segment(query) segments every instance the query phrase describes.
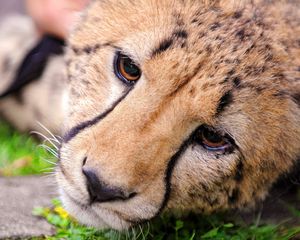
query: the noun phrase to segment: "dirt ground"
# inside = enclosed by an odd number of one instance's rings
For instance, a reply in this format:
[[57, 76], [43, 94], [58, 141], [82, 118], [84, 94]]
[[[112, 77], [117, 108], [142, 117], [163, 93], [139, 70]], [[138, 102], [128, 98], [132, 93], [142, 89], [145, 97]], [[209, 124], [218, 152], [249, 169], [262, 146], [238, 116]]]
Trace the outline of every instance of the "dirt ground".
[[52, 185], [52, 180], [44, 176], [30, 176], [28, 177], [0, 178], [0, 222], [0, 239], [12, 238], [23, 239], [28, 237], [52, 235], [56, 232], [53, 226], [52, 226], [43, 219], [32, 215], [33, 208], [38, 206], [49, 207], [51, 206], [51, 199], [57, 196], [54, 185]]

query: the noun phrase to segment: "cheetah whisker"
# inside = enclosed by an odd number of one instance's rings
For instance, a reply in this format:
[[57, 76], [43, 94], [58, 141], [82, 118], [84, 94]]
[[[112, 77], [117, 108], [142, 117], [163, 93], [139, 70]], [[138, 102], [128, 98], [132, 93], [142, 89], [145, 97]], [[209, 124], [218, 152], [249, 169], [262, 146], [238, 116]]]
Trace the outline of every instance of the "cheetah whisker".
[[49, 176], [54, 174], [53, 170], [55, 169], [52, 167], [48, 167], [50, 168], [44, 168], [39, 171], [41, 173], [47, 174]]
[[50, 138], [39, 132], [35, 131], [31, 131], [30, 134], [35, 134], [43, 138], [44, 140], [49, 142], [52, 146], [56, 148], [56, 150], [58, 150], [58, 146], [51, 140], [54, 140]]
[[[49, 133], [53, 140], [54, 139], [58, 144], [62, 143], [58, 140], [57, 136], [56, 136], [45, 126], [40, 122], [38, 120], [37, 124], [38, 122], [38, 125], [48, 133]], [[60, 139], [62, 138], [60, 137], [59, 137]]]
[[59, 147], [51, 142], [50, 140], [53, 140], [50, 138], [48, 139], [43, 140], [43, 144], [50, 143], [52, 147], [53, 146], [57, 152], [59, 149]]
[[55, 157], [58, 158], [58, 154], [55, 150], [48, 146], [44, 144], [42, 144], [38, 145], [38, 146], [43, 148]]
[[57, 166], [57, 163], [55, 162], [42, 157], [41, 159], [46, 162], [51, 164], [52, 165]]

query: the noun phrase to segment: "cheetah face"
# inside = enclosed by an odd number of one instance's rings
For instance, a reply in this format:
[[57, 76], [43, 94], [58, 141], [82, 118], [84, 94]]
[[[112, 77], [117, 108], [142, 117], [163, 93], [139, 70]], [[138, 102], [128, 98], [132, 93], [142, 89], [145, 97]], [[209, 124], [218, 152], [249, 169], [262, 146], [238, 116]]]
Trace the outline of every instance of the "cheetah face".
[[267, 191], [277, 179], [291, 169], [300, 153], [300, 113], [294, 95], [287, 90], [294, 79], [286, 77], [284, 67], [294, 65], [297, 59], [287, 64], [284, 51], [278, 51], [274, 46], [277, 40], [270, 37], [268, 30], [263, 28], [269, 23], [258, 24], [252, 15], [258, 12], [246, 4], [240, 11], [229, 9], [217, 3], [209, 5], [196, 1], [183, 2], [170, 0], [164, 1], [142, 0], [132, 1], [111, 1], [94, 1], [70, 38], [67, 60], [69, 78], [68, 99], [68, 116], [65, 121], [66, 132], [60, 153], [60, 163], [56, 173], [63, 202], [68, 211], [83, 223], [99, 227], [127, 228], [137, 223], [148, 220], [169, 209], [190, 210], [207, 213], [217, 210], [247, 206], [264, 197]]

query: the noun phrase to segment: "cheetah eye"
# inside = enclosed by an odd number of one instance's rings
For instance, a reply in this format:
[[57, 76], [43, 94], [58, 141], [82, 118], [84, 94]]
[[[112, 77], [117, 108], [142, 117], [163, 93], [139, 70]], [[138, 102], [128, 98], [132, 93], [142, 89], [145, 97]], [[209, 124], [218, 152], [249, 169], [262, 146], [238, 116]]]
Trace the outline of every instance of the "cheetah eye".
[[209, 151], [217, 151], [226, 152], [231, 151], [233, 146], [232, 141], [229, 137], [225, 135], [225, 136], [218, 132], [214, 129], [210, 127], [206, 126], [201, 126], [195, 133], [194, 138], [195, 142], [199, 144]]
[[127, 56], [118, 52], [115, 58], [114, 67], [115, 73], [116, 75], [119, 79], [127, 84], [131, 85], [135, 83], [141, 76], [141, 70], [135, 64], [132, 59], [131, 59]]

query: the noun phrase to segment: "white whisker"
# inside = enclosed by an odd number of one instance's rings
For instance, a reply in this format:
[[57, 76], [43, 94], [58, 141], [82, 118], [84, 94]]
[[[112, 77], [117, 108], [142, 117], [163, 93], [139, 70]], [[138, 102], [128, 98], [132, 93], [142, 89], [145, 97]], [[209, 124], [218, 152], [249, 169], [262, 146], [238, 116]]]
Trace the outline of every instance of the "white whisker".
[[56, 173], [54, 171], [52, 172], [45, 173], [40, 177], [47, 179], [47, 183], [48, 183], [57, 187], [56, 177]]
[[51, 141], [48, 140], [50, 139], [45, 139], [44, 141], [43, 139], [43, 144], [50, 143], [52, 147], [53, 146], [56, 150], [56, 151], [60, 151], [59, 150], [58, 146], [54, 145]]
[[37, 121], [38, 125], [43, 129], [50, 134], [53, 139], [55, 139], [56, 142], [60, 144], [60, 142], [52, 132], [45, 126], [41, 123], [42, 122]]
[[47, 159], [43, 157], [41, 157], [41, 160], [46, 162], [52, 165], [55, 165], [53, 167], [57, 166], [57, 163], [48, 159]]
[[42, 144], [38, 145], [38, 146], [43, 148], [55, 157], [58, 158], [59, 157], [57, 152], [55, 150], [48, 146], [44, 144]]
[[43, 138], [45, 140], [43, 141], [48, 141], [52, 146], [53, 144], [53, 148], [54, 146], [58, 151], [58, 148], [56, 144], [54, 144], [54, 143], [51, 139], [47, 137], [43, 134], [39, 132], [35, 131], [31, 131], [30, 134], [35, 134]]
[[40, 169], [39, 172], [45, 174], [49, 174], [53, 173], [53, 170], [55, 169], [51, 168], [42, 168], [44, 169]]
[[55, 137], [59, 142], [60, 140], [60, 144], [62, 140], [62, 137], [58, 135], [55, 135]]

